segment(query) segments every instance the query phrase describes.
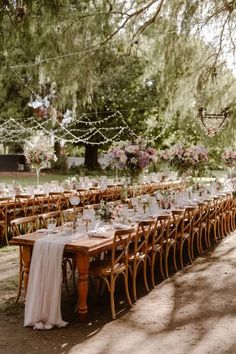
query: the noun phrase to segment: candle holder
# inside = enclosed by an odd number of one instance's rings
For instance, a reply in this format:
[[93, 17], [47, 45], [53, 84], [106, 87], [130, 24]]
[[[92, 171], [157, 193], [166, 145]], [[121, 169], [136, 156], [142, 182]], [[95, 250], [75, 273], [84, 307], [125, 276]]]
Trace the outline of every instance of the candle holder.
[[76, 228], [76, 205], [77, 207], [80, 203], [80, 199], [77, 194], [73, 195], [72, 195], [69, 200], [70, 200], [70, 204], [73, 206], [74, 215], [73, 222], [73, 230], [77, 229]]

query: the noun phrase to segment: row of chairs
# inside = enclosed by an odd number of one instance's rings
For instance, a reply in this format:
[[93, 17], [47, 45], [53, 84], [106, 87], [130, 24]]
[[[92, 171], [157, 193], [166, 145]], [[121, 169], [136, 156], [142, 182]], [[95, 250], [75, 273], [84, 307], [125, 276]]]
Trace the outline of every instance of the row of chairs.
[[[137, 301], [137, 276], [139, 269], [142, 269], [144, 284], [147, 291], [150, 290], [150, 281], [153, 288], [157, 283], [157, 276], [161, 275], [163, 279], [169, 277], [171, 266], [176, 271], [183, 268], [185, 264], [185, 253], [187, 264], [191, 263], [197, 255], [201, 255], [205, 249], [210, 247], [235, 229], [236, 209], [231, 195], [228, 195], [201, 203], [196, 207], [186, 207], [185, 209], [173, 211], [170, 216], [166, 215], [159, 216], [155, 221], [144, 221], [140, 222], [135, 233], [131, 230], [117, 231], [114, 236], [112, 250], [102, 259], [91, 262], [89, 270], [90, 275], [104, 281], [110, 293], [112, 317], [114, 320], [116, 316], [114, 297], [117, 277], [123, 275], [125, 282], [125, 290], [128, 304], [131, 306], [133, 301]], [[132, 285], [132, 296], [130, 296], [129, 285], [129, 277]]]

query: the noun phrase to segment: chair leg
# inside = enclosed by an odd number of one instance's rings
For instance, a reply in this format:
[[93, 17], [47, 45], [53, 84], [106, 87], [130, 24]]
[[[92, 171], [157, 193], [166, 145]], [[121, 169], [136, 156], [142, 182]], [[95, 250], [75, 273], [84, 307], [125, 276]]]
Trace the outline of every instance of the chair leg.
[[113, 274], [111, 277], [110, 292], [110, 302], [111, 306], [112, 318], [113, 319], [115, 320], [116, 318], [115, 307], [114, 296], [115, 284], [115, 280]]
[[62, 268], [63, 279], [65, 286], [66, 292], [68, 300], [69, 302], [70, 300], [70, 296], [68, 283], [67, 274], [67, 263], [66, 259], [64, 263], [63, 261]]
[[153, 253], [151, 257], [151, 278], [153, 289], [155, 286], [155, 265], [156, 253]]
[[17, 297], [16, 296], [15, 304], [17, 304], [20, 298], [21, 293], [22, 289], [23, 275], [23, 274], [22, 270], [19, 271], [18, 282]]
[[137, 269], [137, 265], [134, 263], [132, 275], [132, 287], [134, 300], [136, 303], [137, 299], [136, 284]]
[[197, 242], [197, 237], [194, 236], [196, 236], [196, 232], [194, 232], [192, 233], [191, 242], [191, 246], [190, 244], [191, 252], [191, 257], [193, 261], [194, 257], [194, 244], [196, 238], [196, 244]]
[[19, 262], [18, 279], [18, 283], [17, 296], [15, 302], [17, 304], [19, 300], [21, 293], [22, 289], [23, 275], [24, 271], [23, 273], [23, 266], [22, 261], [23, 263], [22, 256], [22, 251], [23, 250], [19, 249]]
[[187, 241], [188, 245], [188, 254], [190, 265], [192, 262], [192, 258], [193, 260], [191, 253], [191, 239], [190, 237]]
[[73, 286], [74, 292], [76, 295], [76, 280], [75, 276], [76, 266], [76, 261], [73, 257], [72, 262], [72, 274]]
[[177, 273], [178, 269], [176, 259], [176, 242], [173, 247], [173, 261], [175, 270]]
[[163, 268], [163, 254], [162, 249], [159, 254], [159, 266], [161, 274], [163, 279], [165, 279], [165, 276]]
[[197, 248], [200, 255], [204, 254], [203, 253], [202, 246], [202, 238], [203, 230], [204, 229], [200, 228], [199, 233], [197, 237]]
[[167, 278], [169, 277], [168, 264], [169, 252], [169, 248], [168, 245], [165, 251], [165, 273]]
[[125, 289], [127, 300], [130, 306], [132, 307], [132, 304], [129, 293], [128, 280], [128, 270], [126, 270], [124, 275], [125, 279]]
[[143, 265], [143, 274], [144, 282], [146, 289], [148, 292], [150, 291], [148, 286], [147, 279], [147, 256], [144, 260]]
[[8, 235], [7, 228], [5, 228], [4, 232], [6, 244], [8, 247], [9, 245]]
[[183, 268], [183, 247], [184, 243], [182, 239], [180, 242], [180, 247], [179, 245], [180, 251], [179, 253], [180, 257], [180, 266], [182, 270]]

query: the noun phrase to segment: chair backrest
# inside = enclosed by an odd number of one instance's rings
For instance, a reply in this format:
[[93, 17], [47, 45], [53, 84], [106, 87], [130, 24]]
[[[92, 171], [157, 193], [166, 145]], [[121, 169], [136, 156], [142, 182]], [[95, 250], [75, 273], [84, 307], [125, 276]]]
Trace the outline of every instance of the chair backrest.
[[144, 253], [144, 255], [147, 251], [147, 247], [150, 240], [154, 231], [154, 226], [155, 228], [156, 221], [152, 220], [153, 221], [143, 221], [139, 222], [136, 234], [134, 241], [134, 259], [138, 258], [139, 257], [139, 253]]
[[34, 214], [41, 214], [47, 211], [48, 209], [49, 198], [47, 194], [39, 193], [41, 194], [35, 194], [34, 197]]
[[11, 221], [11, 225], [13, 232], [13, 237], [22, 235], [29, 234], [36, 231], [38, 228], [39, 230], [39, 221], [38, 216], [31, 216], [27, 217], [24, 217], [15, 219]]
[[30, 195], [16, 194], [18, 195], [15, 195], [14, 214], [14, 216], [12, 217], [16, 218], [18, 214], [19, 215], [22, 214], [25, 216], [32, 215], [33, 213], [33, 200]]
[[8, 203], [9, 205], [10, 198], [1, 197], [0, 200], [0, 222], [5, 222], [7, 221], [7, 217]]
[[60, 211], [54, 211], [46, 213], [39, 215], [38, 216], [40, 221], [41, 227], [47, 228], [47, 223], [50, 218], [53, 218], [57, 220], [57, 226], [63, 225], [62, 224], [62, 212]]
[[170, 216], [168, 215], [161, 215], [157, 217], [156, 224], [153, 231], [152, 242], [152, 244], [153, 246], [157, 244], [162, 244], [163, 240], [164, 232], [166, 231], [169, 219], [170, 219]]
[[61, 209], [62, 201], [64, 197], [64, 194], [61, 192], [51, 192], [47, 195], [49, 195], [49, 199], [48, 210], [51, 211], [60, 211]]
[[62, 223], [68, 222], [75, 221], [77, 217], [77, 214], [82, 212], [83, 211], [83, 207], [74, 207], [76, 208], [71, 208], [63, 210], [61, 214], [62, 218]]
[[114, 235], [112, 248], [111, 257], [111, 269], [112, 271], [116, 269], [116, 267], [122, 263], [128, 267], [129, 252], [129, 248], [131, 240], [131, 236], [134, 231], [134, 229], [128, 229], [124, 230], [120, 230], [116, 231]]
[[184, 218], [183, 227], [183, 233], [190, 233], [192, 230], [197, 212], [198, 211], [197, 207], [193, 206], [189, 206], [185, 208]]
[[183, 232], [184, 214], [185, 210], [173, 210], [172, 213], [172, 218], [171, 216], [168, 220], [166, 231], [165, 234], [166, 240], [171, 239], [176, 239], [178, 235], [179, 234]]

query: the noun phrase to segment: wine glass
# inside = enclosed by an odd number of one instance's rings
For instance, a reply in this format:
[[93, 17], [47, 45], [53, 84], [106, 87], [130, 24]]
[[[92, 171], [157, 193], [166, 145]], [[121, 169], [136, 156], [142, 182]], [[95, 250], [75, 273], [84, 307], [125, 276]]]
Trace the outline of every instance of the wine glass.
[[77, 194], [73, 194], [72, 196], [71, 194], [69, 201], [70, 199], [70, 203], [73, 207], [75, 216], [74, 219], [73, 225], [73, 229], [76, 229], [76, 205], [77, 207], [80, 203], [80, 199], [78, 195]]
[[48, 219], [47, 223], [48, 235], [51, 235], [52, 231], [53, 232], [57, 225], [57, 220], [55, 218], [52, 218]]
[[88, 209], [84, 208], [83, 211], [83, 220], [85, 221], [86, 231], [87, 233], [88, 231], [88, 226], [91, 221], [91, 211]]

